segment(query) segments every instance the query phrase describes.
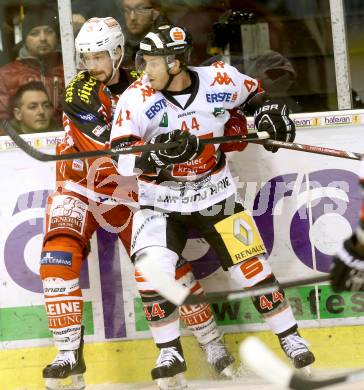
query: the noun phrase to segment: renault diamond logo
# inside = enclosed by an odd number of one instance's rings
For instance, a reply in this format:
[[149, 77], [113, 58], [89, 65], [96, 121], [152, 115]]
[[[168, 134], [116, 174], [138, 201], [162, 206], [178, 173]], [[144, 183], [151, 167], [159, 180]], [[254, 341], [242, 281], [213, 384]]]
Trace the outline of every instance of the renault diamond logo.
[[247, 222], [240, 218], [236, 218], [235, 220], [234, 218], [234, 237], [241, 242], [246, 245], [251, 245], [253, 242], [253, 231], [250, 226]]

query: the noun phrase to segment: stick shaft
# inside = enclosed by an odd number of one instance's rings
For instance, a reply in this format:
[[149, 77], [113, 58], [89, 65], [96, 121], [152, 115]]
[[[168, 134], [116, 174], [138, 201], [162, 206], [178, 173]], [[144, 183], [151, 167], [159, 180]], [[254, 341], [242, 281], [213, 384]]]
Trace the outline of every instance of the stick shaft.
[[276, 146], [281, 148], [304, 152], [331, 156], [341, 158], [351, 159], [356, 160], [362, 160], [364, 155], [359, 153], [342, 150], [334, 149], [330, 148], [298, 143], [280, 141], [276, 140], [266, 139], [268, 140], [264, 140], [250, 141], [250, 142], [258, 144]]
[[[263, 287], [253, 287], [244, 291], [240, 290], [229, 291], [216, 293], [207, 293], [204, 295], [197, 295], [199, 296], [192, 295], [188, 296], [184, 302], [184, 304], [214, 303], [220, 301], [230, 301], [237, 300], [249, 297], [268, 294], [278, 289], [278, 285], [276, 284], [272, 285], [268, 285]], [[328, 281], [330, 277], [327, 273], [326, 275], [307, 278], [290, 280], [278, 284], [282, 289], [295, 287], [303, 285], [319, 283]]]
[[[48, 154], [36, 149], [27, 143], [7, 121], [4, 121], [2, 126], [7, 134], [14, 142], [17, 146], [30, 156], [38, 160], [43, 162], [93, 158], [107, 156], [117, 156], [123, 154], [129, 154], [142, 152], [146, 152], [154, 150], [164, 150], [174, 148], [180, 144], [177, 142], [139, 145], [139, 146], [122, 147], [115, 150], [111, 149], [107, 150], [96, 150], [60, 155]], [[201, 144], [217, 144], [238, 141], [246, 141], [268, 139], [271, 135], [267, 132], [258, 132], [260, 133], [255, 133], [244, 136], [226, 136], [204, 139], [200, 139]]]

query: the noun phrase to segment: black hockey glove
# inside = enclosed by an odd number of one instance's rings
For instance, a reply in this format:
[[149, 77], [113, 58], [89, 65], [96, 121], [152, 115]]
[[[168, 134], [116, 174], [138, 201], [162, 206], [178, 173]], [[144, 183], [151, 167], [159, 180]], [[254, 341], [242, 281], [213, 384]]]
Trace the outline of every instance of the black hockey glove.
[[364, 291], [364, 255], [358, 253], [357, 247], [358, 243], [357, 237], [354, 233], [350, 238], [344, 241], [343, 245], [339, 250], [337, 254], [333, 256], [333, 261], [331, 266], [330, 275], [331, 284], [333, 291], [337, 292], [348, 291]]
[[[295, 124], [289, 117], [288, 107], [284, 104], [267, 100], [254, 114], [254, 124], [258, 131], [265, 131], [271, 133], [271, 139], [276, 140], [289, 142], [293, 142], [295, 138]], [[274, 153], [278, 151], [278, 147], [274, 146], [263, 145], [265, 149]]]
[[202, 150], [202, 146], [199, 141], [199, 138], [186, 131], [175, 130], [168, 133], [162, 134], [152, 138], [149, 142], [150, 144], [161, 143], [171, 143], [177, 142], [178, 144], [176, 147], [168, 149], [151, 151], [149, 155], [150, 162], [156, 167], [162, 169], [171, 164], [180, 164], [195, 159]]

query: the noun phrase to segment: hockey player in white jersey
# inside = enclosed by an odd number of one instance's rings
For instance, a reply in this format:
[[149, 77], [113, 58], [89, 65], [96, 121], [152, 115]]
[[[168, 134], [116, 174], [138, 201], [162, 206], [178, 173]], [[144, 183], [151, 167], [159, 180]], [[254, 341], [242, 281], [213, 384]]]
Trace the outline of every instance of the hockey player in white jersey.
[[[146, 75], [134, 82], [121, 96], [116, 109], [111, 136], [112, 147], [117, 148], [134, 144], [179, 142], [173, 149], [158, 150], [137, 155], [121, 155], [118, 160], [118, 171], [124, 175], [138, 174], [139, 198], [140, 210], [134, 215], [131, 251], [137, 268], [138, 260], [142, 258], [157, 264], [167, 274], [173, 277], [176, 263], [186, 241], [188, 228], [193, 227], [201, 234], [219, 255], [222, 267], [242, 289], [258, 285], [271, 284], [276, 281], [265, 255], [266, 250], [253, 219], [238, 199], [237, 191], [224, 155], [219, 145], [202, 145], [198, 140], [224, 135], [224, 126], [229, 119], [229, 110], [238, 107], [254, 109], [257, 131], [269, 131], [275, 139], [293, 141], [296, 129], [288, 114], [286, 106], [264, 99], [264, 94], [260, 91], [258, 81], [240, 73], [234, 68], [219, 61], [208, 67], [188, 67], [191, 44], [189, 34], [184, 28], [166, 25], [149, 32], [140, 43], [140, 50], [137, 55], [137, 65]], [[307, 343], [298, 333], [296, 320], [282, 290], [278, 288], [273, 293], [255, 297], [253, 303], [270, 328], [278, 337], [283, 350], [297, 368], [302, 368], [314, 362], [314, 357], [307, 347]], [[178, 320], [151, 329], [154, 340], [160, 351], [156, 366], [151, 373], [153, 379], [168, 378], [185, 371], [186, 366], [180, 342]]]
[[[56, 166], [57, 180], [57, 190], [48, 199], [47, 220], [40, 268], [49, 323], [58, 352], [54, 360], [42, 370], [47, 389], [65, 389], [64, 382], [72, 382], [67, 389], [84, 388], [83, 373], [87, 370], [83, 355], [82, 307], [84, 302], [79, 284], [81, 265], [87, 256], [90, 238], [99, 226], [117, 233], [125, 249], [129, 253], [131, 241], [131, 214], [138, 205], [135, 201], [137, 196], [132, 179], [118, 176], [111, 159], [102, 158], [95, 161], [90, 159], [83, 165], [76, 161], [60, 162]], [[124, 40], [120, 25], [114, 18], [92, 18], [83, 25], [75, 41], [76, 50], [83, 62], [85, 69], [76, 76], [69, 85], [63, 103], [64, 114], [65, 140], [56, 147], [58, 155], [81, 151], [104, 149], [108, 144], [114, 110], [119, 96], [130, 83], [127, 72], [119, 67], [122, 55]], [[163, 297], [153, 296], [157, 303], [150, 302], [147, 283], [137, 274], [136, 279], [141, 295], [147, 320], [157, 329], [159, 322], [168, 323], [170, 316], [173, 320], [180, 316], [187, 329], [191, 331], [206, 354], [209, 364], [219, 373], [228, 371], [233, 359], [220, 339], [220, 335], [209, 304], [182, 306], [179, 313], [174, 313], [169, 303]], [[202, 294], [202, 288], [193, 276], [190, 265], [181, 258], [176, 267], [176, 278], [180, 280], [196, 294]], [[73, 225], [68, 209], [76, 215], [77, 224]], [[69, 260], [57, 263], [53, 260], [61, 257]], [[103, 202], [96, 201], [102, 197]]]

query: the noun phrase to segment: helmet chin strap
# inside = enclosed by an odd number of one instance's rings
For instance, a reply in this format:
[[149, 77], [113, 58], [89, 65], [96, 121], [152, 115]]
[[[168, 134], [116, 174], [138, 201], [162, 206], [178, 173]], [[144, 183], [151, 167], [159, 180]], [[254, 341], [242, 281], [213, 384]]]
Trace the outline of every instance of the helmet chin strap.
[[111, 75], [107, 80], [105, 83], [106, 84], [111, 80], [112, 80], [116, 73], [118, 71], [122, 61], [123, 57], [123, 54], [120, 58], [116, 66], [115, 65], [115, 60], [113, 55], [109, 51], [110, 56], [112, 60], [112, 66], [113, 70]]

